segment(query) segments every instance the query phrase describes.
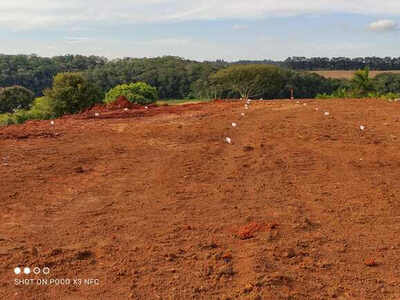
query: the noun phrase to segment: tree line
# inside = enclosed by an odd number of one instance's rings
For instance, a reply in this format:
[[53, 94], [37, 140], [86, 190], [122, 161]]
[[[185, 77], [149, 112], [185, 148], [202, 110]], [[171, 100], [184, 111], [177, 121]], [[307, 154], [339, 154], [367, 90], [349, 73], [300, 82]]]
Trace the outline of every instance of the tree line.
[[[372, 70], [400, 70], [400, 58], [393, 58], [389, 57], [383, 58], [376, 57], [354, 58], [347, 58], [343, 57], [331, 58], [316, 57], [312, 58], [300, 57], [291, 57], [283, 61], [262, 60], [258, 61], [244, 60], [236, 62], [227, 62], [222, 60], [199, 62], [171, 56], [152, 58], [123, 58], [110, 60], [104, 57], [76, 55], [57, 56], [50, 58], [33, 55], [0, 55], [0, 87], [8, 87], [17, 85], [22, 86], [32, 91], [37, 96], [42, 96], [45, 89], [51, 87], [54, 76], [64, 72], [81, 72], [90, 81], [99, 87], [103, 93], [119, 84], [143, 81], [157, 88], [159, 97], [163, 99], [176, 99], [206, 97], [210, 97], [215, 93], [207, 89], [210, 75], [229, 66], [249, 64], [271, 65], [291, 70], [356, 70], [368, 67]], [[300, 81], [310, 82], [310, 76], [296, 75]], [[304, 97], [310, 96], [310, 91], [304, 91]], [[323, 79], [313, 78], [319, 82]], [[301, 89], [309, 90], [308, 86]]]
[[291, 57], [280, 63], [280, 65], [295, 70], [356, 70], [368, 68], [371, 70], [400, 70], [400, 57], [386, 57], [382, 58], [378, 57], [360, 57], [356, 58], [338, 57], [331, 58], [321, 57], [315, 57], [311, 58], [303, 57]]
[[22, 86], [34, 92], [35, 96], [40, 96], [45, 89], [51, 87], [54, 76], [63, 72], [74, 72], [85, 71], [96, 67], [103, 66], [107, 63], [107, 59], [102, 57], [92, 56], [72, 55], [58, 56], [50, 58], [44, 57], [40, 57], [36, 55], [6, 55], [0, 54], [0, 87], [8, 87], [17, 85]]
[[51, 87], [53, 79], [58, 73], [73, 72], [80, 72], [90, 81], [99, 87], [104, 94], [111, 88], [119, 84], [142, 81], [157, 87], [160, 98], [167, 99], [177, 98], [181, 99], [195, 96], [195, 87], [200, 85], [197, 81], [206, 80], [210, 74], [227, 65], [222, 61], [211, 62], [198, 62], [171, 56], [152, 58], [128, 58], [108, 60], [107, 58], [95, 56], [70, 55], [48, 58], [35, 55], [0, 55], [0, 87], [22, 86], [34, 92], [35, 96], [41, 96], [46, 88]]

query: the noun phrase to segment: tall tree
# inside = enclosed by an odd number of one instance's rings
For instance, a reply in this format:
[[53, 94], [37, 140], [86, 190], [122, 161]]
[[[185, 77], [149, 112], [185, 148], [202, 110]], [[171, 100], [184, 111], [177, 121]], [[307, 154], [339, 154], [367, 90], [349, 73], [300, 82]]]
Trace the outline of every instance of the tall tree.
[[369, 77], [369, 68], [367, 67], [363, 70], [359, 70], [355, 73], [353, 78], [352, 80], [353, 90], [360, 96], [365, 96], [370, 92], [374, 90], [373, 83], [371, 79]]
[[219, 71], [210, 78], [216, 84], [220, 84], [238, 93], [243, 98], [247, 99], [253, 97], [267, 96], [268, 98], [273, 97], [279, 93], [279, 90], [283, 89], [286, 83], [285, 76], [285, 71], [274, 66], [262, 65], [234, 65]]
[[25, 109], [29, 108], [32, 103], [34, 99], [34, 93], [28, 89], [20, 86], [11, 86], [13, 87], [0, 88], [0, 113], [5, 113], [12, 112], [17, 109]]

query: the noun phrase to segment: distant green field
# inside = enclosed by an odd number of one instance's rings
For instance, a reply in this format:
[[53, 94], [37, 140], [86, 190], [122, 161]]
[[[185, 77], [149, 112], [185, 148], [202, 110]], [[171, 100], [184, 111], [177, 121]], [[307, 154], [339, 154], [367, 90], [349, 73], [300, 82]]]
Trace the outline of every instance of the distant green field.
[[213, 100], [209, 99], [172, 99], [170, 100], [160, 100], [156, 102], [156, 104], [161, 105], [166, 105], [164, 104], [173, 105], [178, 105], [191, 104], [209, 102]]

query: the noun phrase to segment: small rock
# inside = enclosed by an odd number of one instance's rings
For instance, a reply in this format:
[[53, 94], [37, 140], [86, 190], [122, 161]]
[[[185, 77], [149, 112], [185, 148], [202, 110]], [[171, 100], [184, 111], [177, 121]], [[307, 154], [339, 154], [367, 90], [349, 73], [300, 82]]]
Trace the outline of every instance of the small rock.
[[364, 264], [369, 267], [374, 267], [378, 265], [378, 264], [375, 259], [371, 258], [367, 258], [369, 259], [365, 259]]

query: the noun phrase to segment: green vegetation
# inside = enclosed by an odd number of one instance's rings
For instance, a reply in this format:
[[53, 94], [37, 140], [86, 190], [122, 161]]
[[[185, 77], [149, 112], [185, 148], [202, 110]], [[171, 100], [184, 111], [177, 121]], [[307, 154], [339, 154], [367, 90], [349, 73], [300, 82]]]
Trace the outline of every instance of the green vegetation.
[[377, 57], [359, 57], [355, 58], [337, 57], [330, 58], [324, 57], [314, 57], [310, 58], [304, 57], [291, 57], [282, 62], [278, 62], [278, 64], [283, 65], [294, 70], [352, 70], [363, 69], [368, 68], [372, 70], [400, 70], [400, 57], [387, 57], [383, 58]]
[[52, 104], [52, 100], [49, 98], [44, 96], [35, 99], [31, 109], [30, 110], [31, 115], [32, 119], [49, 119], [57, 117], [57, 115]]
[[330, 94], [326, 93], [317, 94], [316, 98], [324, 99], [335, 98], [379, 98], [391, 101], [400, 98], [400, 74], [392, 74], [388, 73], [379, 75], [372, 80], [369, 76], [369, 68], [365, 68], [364, 70], [358, 70], [354, 75], [351, 81], [344, 82], [337, 90]]
[[5, 87], [19, 85], [32, 90], [36, 96], [41, 96], [44, 89], [51, 87], [54, 76], [63, 72], [76, 72], [85, 71], [105, 65], [107, 62], [107, 58], [92, 56], [73, 55], [57, 56], [52, 58], [42, 57], [35, 55], [4, 55], [0, 54], [0, 87]]
[[15, 120], [13, 119], [12, 114], [8, 113], [4, 113], [6, 114], [0, 114], [0, 126], [5, 126], [9, 125], [16, 124]]
[[0, 113], [9, 113], [13, 112], [18, 109], [24, 109], [29, 108], [34, 98], [33, 92], [23, 87], [19, 86], [11, 86], [13, 87], [0, 88]]
[[136, 59], [130, 58], [118, 59], [110, 61], [104, 65], [100, 65], [87, 71], [86, 75], [89, 80], [100, 87], [103, 92], [106, 92], [118, 85], [123, 84], [128, 84], [134, 82], [144, 82], [156, 88], [160, 99], [171, 99], [200, 98], [199, 94], [203, 92], [201, 89], [202, 83], [207, 82], [210, 75], [226, 65], [216, 62], [204, 62], [202, 63], [184, 59], [177, 57], [167, 56], [165, 57]]
[[49, 99], [50, 106], [52, 107], [52, 110], [56, 116], [60, 116], [64, 114], [71, 114], [79, 112], [94, 105], [94, 104], [102, 101], [103, 95], [97, 87], [86, 79], [79, 73], [60, 73], [54, 77], [53, 85], [52, 88], [44, 91], [45, 97]]
[[305, 73], [300, 73], [280, 68], [275, 66], [263, 65], [236, 65], [220, 70], [210, 77], [210, 89], [215, 89], [217, 97], [226, 98], [236, 98], [240, 97], [245, 98], [281, 99], [290, 97], [290, 89], [294, 89], [296, 97], [301, 98], [313, 98], [319, 93], [331, 93], [341, 86], [342, 81], [334, 79], [327, 79], [317, 74]]
[[57, 117], [56, 113], [54, 111], [53, 107], [52, 102], [49, 98], [45, 97], [40, 97], [35, 99], [32, 106], [30, 110], [17, 110], [13, 113], [0, 114], [0, 126], [16, 124], [21, 124], [28, 120], [42, 120], [49, 119]]
[[351, 80], [351, 84], [353, 93], [359, 97], [365, 97], [370, 93], [374, 91], [373, 83], [371, 79], [369, 77], [369, 68], [365, 68], [364, 70], [358, 70], [354, 75], [353, 79]]
[[232, 91], [239, 94], [243, 98], [247, 99], [253, 97], [259, 97], [267, 95], [268, 98], [280, 93], [278, 92], [285, 88], [286, 79], [287, 79], [286, 71], [275, 66], [261, 65], [235, 65], [218, 71], [217, 73], [211, 76], [211, 81], [214, 86], [220, 86], [229, 91]]
[[28, 120], [37, 119], [48, 119], [58, 117], [67, 114], [75, 113], [83, 110], [93, 105], [98, 102], [102, 102], [103, 95], [98, 88], [89, 82], [79, 73], [61, 73], [55, 76], [52, 88], [44, 91], [45, 96], [41, 97], [35, 99], [29, 110], [19, 109], [14, 110], [14, 113], [9, 113], [0, 115], [0, 125], [21, 124]]
[[400, 93], [400, 74], [387, 73], [383, 73], [383, 74], [378, 75], [373, 79], [375, 89], [381, 93], [385, 94], [390, 93]]
[[108, 103], [115, 101], [119, 96], [125, 96], [130, 102], [143, 105], [154, 103], [157, 99], [158, 95], [157, 94], [157, 89], [143, 82], [135, 82], [137, 83], [125, 84], [119, 85], [115, 87], [108, 92], [105, 97], [105, 102]]

